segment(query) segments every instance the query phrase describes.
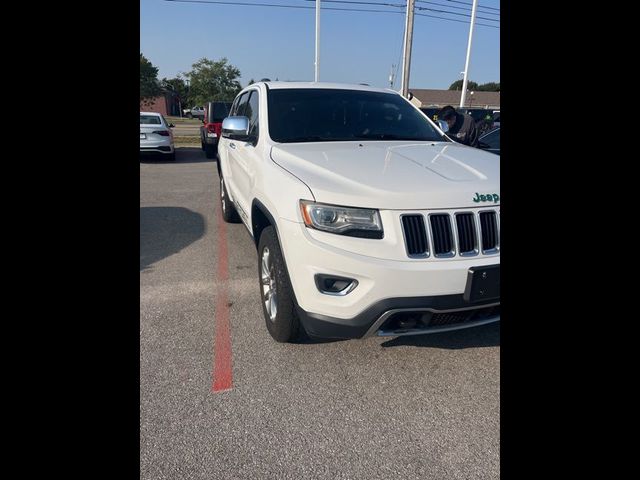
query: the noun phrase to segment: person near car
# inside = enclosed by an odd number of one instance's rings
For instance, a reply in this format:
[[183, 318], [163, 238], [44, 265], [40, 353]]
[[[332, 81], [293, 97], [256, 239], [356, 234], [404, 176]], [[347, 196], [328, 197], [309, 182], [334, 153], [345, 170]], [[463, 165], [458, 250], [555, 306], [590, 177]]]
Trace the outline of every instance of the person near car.
[[457, 112], [452, 106], [448, 105], [439, 110], [438, 119], [446, 122], [448, 126], [448, 131], [446, 132], [449, 137], [459, 143], [473, 147], [478, 147], [478, 139], [479, 135], [474, 120], [470, 115]]

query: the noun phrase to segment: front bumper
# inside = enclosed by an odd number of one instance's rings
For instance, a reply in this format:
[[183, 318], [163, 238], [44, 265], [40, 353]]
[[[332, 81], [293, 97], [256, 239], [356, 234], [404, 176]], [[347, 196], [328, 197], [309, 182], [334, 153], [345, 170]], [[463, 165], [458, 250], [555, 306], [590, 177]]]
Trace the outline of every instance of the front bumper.
[[[479, 256], [471, 258], [388, 260], [352, 253], [319, 240], [320, 236], [310, 232], [300, 223], [284, 220], [279, 224], [279, 235], [302, 323], [310, 335], [329, 338], [359, 338], [372, 335], [396, 335], [426, 333], [470, 327], [499, 320], [499, 298], [476, 302], [465, 301], [464, 295], [470, 268], [500, 265], [500, 254]], [[358, 286], [345, 296], [322, 294], [313, 280], [316, 274], [332, 275], [358, 280]], [[416, 327], [405, 327], [414, 321]], [[377, 240], [362, 239], [363, 243]]]

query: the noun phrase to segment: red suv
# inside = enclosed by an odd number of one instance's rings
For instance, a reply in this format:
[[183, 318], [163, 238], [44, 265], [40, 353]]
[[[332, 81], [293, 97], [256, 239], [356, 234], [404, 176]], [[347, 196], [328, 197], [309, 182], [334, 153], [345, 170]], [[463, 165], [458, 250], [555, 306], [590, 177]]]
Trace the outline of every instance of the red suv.
[[228, 116], [231, 107], [231, 103], [223, 102], [208, 102], [205, 108], [205, 115], [203, 121], [203, 125], [200, 129], [201, 143], [202, 149], [205, 153], [207, 158], [213, 158], [217, 156], [217, 149], [218, 143], [221, 133], [221, 128], [223, 119]]

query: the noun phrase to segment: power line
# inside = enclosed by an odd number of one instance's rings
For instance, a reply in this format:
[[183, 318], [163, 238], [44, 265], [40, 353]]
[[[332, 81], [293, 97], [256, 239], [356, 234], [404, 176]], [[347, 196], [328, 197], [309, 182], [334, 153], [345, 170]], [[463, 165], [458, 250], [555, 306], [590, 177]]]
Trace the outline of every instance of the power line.
[[[256, 3], [236, 2], [216, 0], [164, 0], [170, 2], [189, 3], [212, 4], [218, 4], [238, 6], [250, 6], [273, 7], [285, 8], [302, 9], [315, 9], [315, 7], [308, 6], [288, 5], [276, 4]], [[384, 13], [403, 13], [390, 10], [353, 9], [332, 7], [322, 7], [322, 10], [352, 11], [357, 12]]]
[[[325, 3], [330, 3], [353, 4], [374, 5], [381, 6], [385, 6], [405, 8], [405, 4], [401, 4], [379, 3], [367, 1], [358, 1], [336, 0], [321, 0]], [[315, 3], [317, 0], [305, 0], [303, 1], [311, 2]]]
[[[416, 13], [415, 16], [420, 16], [434, 18], [445, 20], [449, 20], [449, 21], [467, 24], [471, 23], [467, 21], [453, 19], [425, 14]], [[474, 22], [474, 25], [479, 25], [497, 29], [501, 28], [499, 26], [484, 24], [485, 23]]]
[[[164, 0], [169, 2], [184, 3], [217, 4], [240, 6], [250, 6], [273, 7], [283, 8], [306, 9], [315, 9], [315, 7], [308, 6], [290, 5], [259, 3], [236, 2], [217, 0]], [[382, 10], [360, 9], [355, 9], [331, 7], [322, 7], [322, 10], [347, 11], [352, 12], [385, 13], [404, 14], [404, 12], [395, 10]], [[470, 22], [443, 17], [417, 13], [414, 15], [461, 23], [469, 24]], [[475, 24], [492, 28], [499, 28], [499, 27], [482, 23], [475, 22]]]
[[[445, 0], [454, 3], [462, 4], [465, 5], [472, 6], [472, 3], [464, 2], [456, 0]], [[478, 5], [478, 8], [482, 8], [499, 11], [499, 9], [497, 8]]]
[[[471, 12], [471, 9], [464, 7], [460, 7], [452, 5], [446, 5], [441, 3], [437, 3], [429, 1], [421, 0], [416, 0], [416, 4], [417, 3], [429, 4], [439, 6], [456, 9], [462, 10], [467, 12]], [[481, 12], [481, 13], [486, 14], [488, 14], [496, 16], [500, 16], [500, 13], [485, 12]]]
[[[428, 7], [420, 7], [416, 6], [415, 8], [422, 11], [430, 11], [438, 13], [442, 13], [446, 14], [462, 16], [470, 18], [471, 16], [472, 15], [462, 13], [446, 11], [447, 10], [441, 10]], [[483, 17], [476, 15], [476, 18], [490, 21], [499, 22], [501, 21], [499, 19], [495, 19], [484, 17]]]

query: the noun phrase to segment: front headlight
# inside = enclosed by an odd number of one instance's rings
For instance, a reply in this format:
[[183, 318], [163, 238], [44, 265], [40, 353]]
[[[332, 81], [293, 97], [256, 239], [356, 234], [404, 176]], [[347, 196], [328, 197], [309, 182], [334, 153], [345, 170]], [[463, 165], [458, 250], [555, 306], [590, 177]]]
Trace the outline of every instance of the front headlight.
[[346, 207], [316, 203], [304, 200], [300, 200], [300, 206], [304, 222], [307, 227], [342, 235], [367, 238], [374, 238], [379, 239], [383, 238], [383, 229], [379, 211], [375, 209], [367, 209]]

